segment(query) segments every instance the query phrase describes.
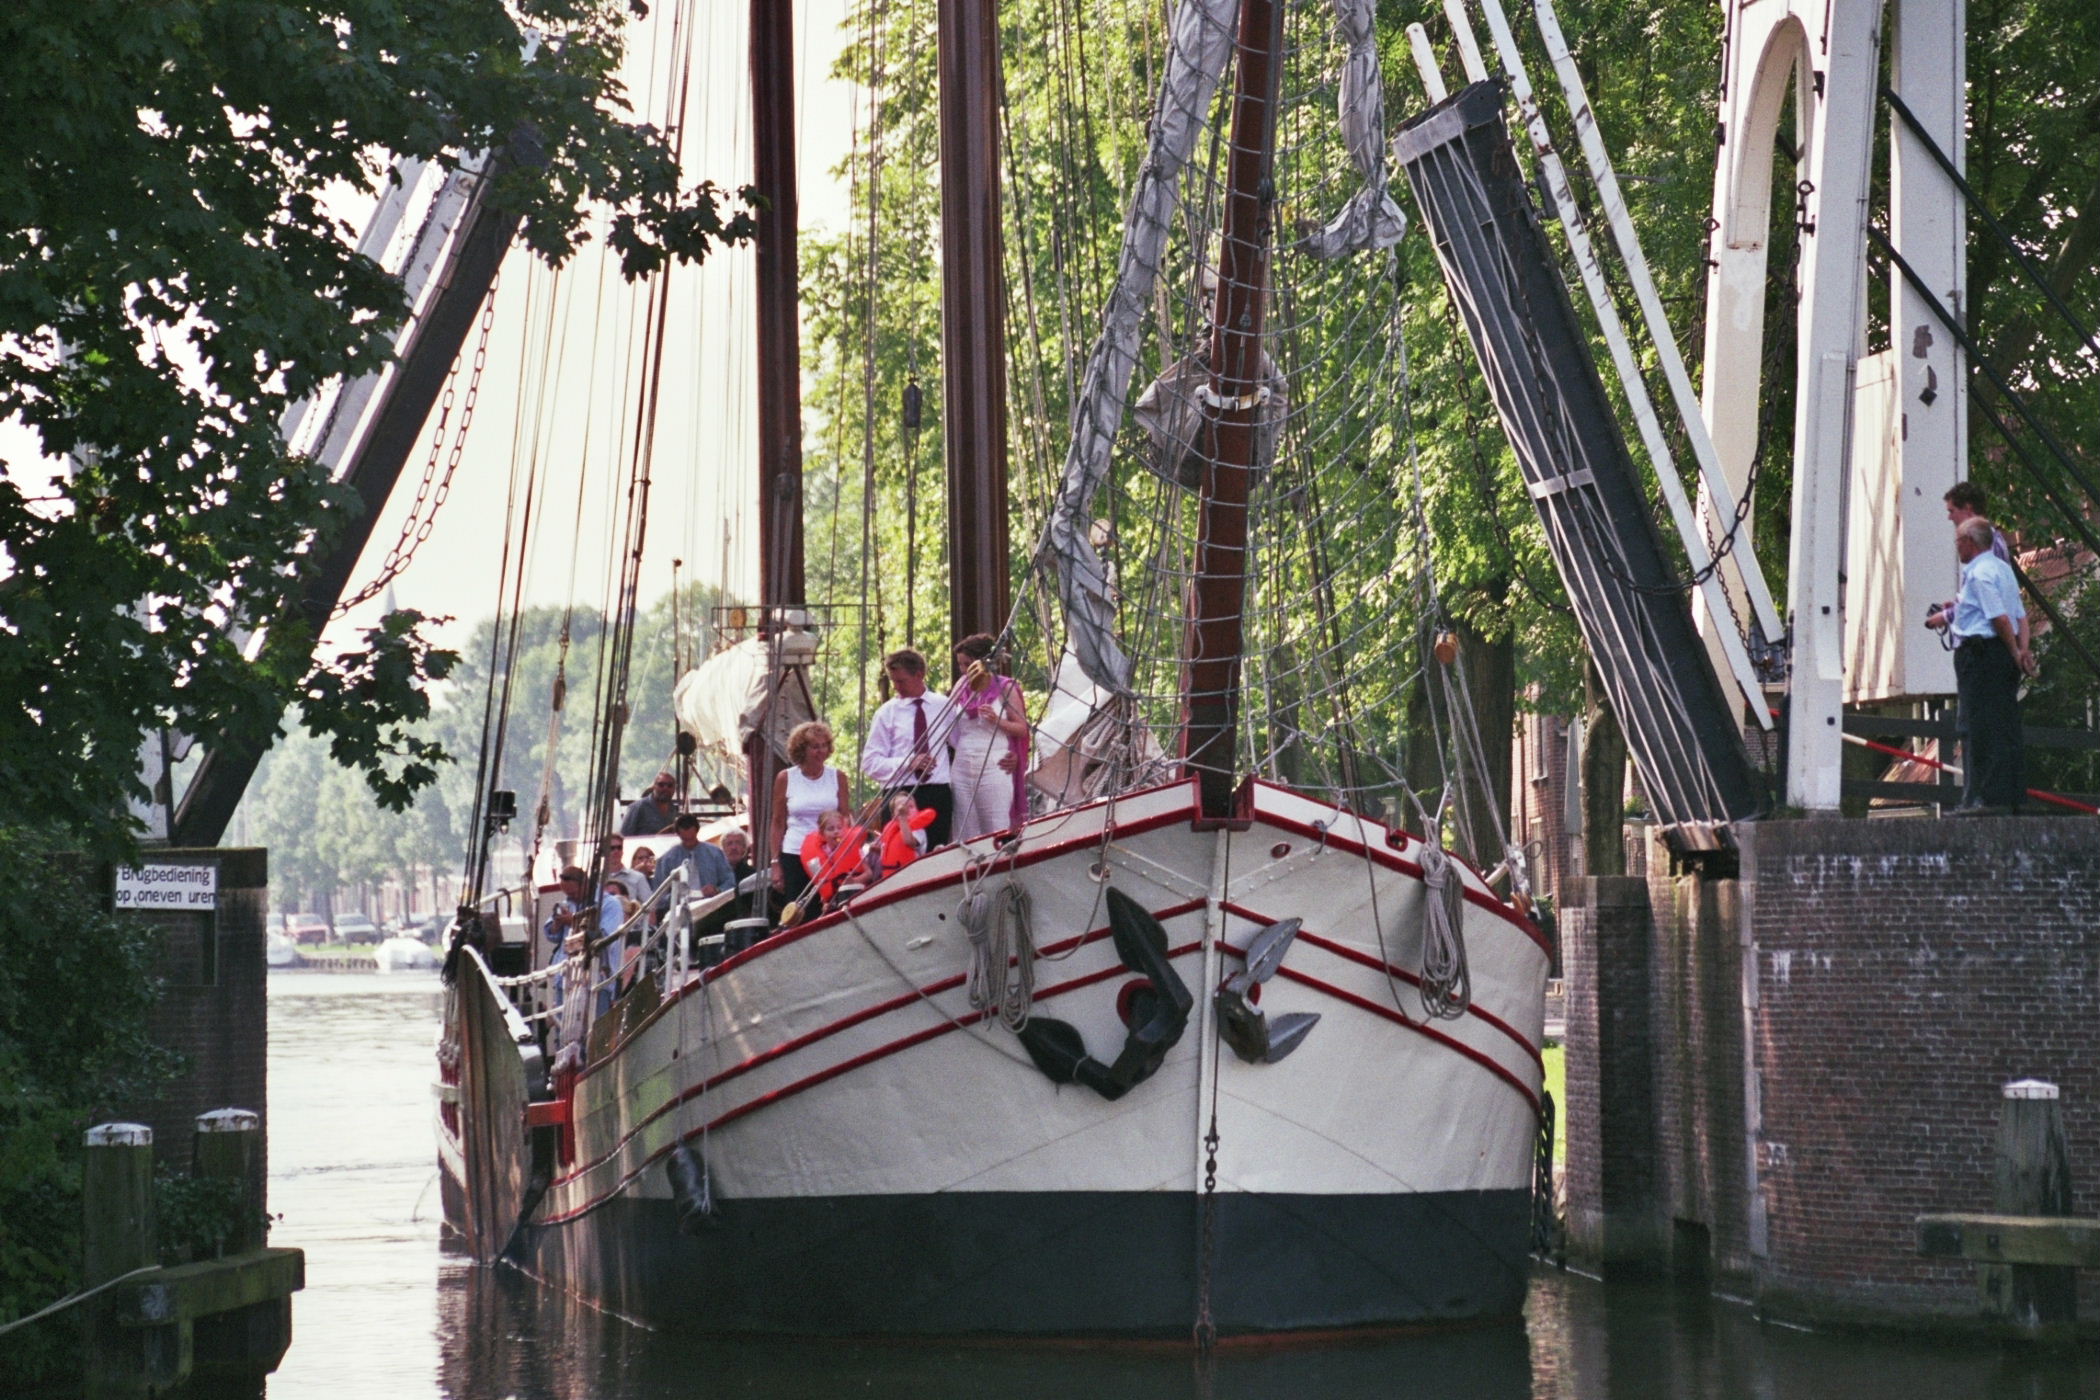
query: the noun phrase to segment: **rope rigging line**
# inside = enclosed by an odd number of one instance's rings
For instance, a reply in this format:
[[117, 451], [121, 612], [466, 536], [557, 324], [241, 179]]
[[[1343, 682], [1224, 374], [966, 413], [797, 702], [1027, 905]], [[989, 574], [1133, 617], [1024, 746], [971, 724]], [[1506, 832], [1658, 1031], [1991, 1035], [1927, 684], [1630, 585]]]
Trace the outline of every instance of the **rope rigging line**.
[[[637, 290], [631, 299], [645, 302], [640, 334], [630, 339], [628, 363], [639, 353], [643, 357], [636, 387], [624, 500], [609, 514], [618, 532], [618, 548], [608, 559], [616, 576], [606, 612], [610, 624], [602, 635], [598, 710], [594, 717], [593, 754], [589, 784], [590, 803], [585, 827], [593, 836], [589, 873], [593, 890], [603, 877], [605, 839], [616, 828], [620, 767], [627, 718], [641, 574], [648, 533], [651, 488], [661, 406], [673, 270], [667, 265], [652, 274], [645, 292]], [[673, 163], [682, 166], [693, 54], [692, 0], [681, 0], [671, 10], [671, 51], [679, 55], [679, 81], [670, 122]]]

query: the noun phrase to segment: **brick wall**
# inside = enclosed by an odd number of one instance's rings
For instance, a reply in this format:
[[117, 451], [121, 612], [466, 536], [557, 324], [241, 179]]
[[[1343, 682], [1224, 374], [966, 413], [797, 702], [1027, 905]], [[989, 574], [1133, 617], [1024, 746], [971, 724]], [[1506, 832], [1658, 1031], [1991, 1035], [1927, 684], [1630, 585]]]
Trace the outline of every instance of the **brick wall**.
[[1758, 1177], [1770, 1237], [1760, 1271], [1760, 1295], [1775, 1311], [1873, 1318], [1888, 1314], [1966, 1316], [1976, 1311], [1973, 1269], [1916, 1258], [1914, 1216], [1925, 1211], [1988, 1208], [2000, 1085], [2031, 1074], [2060, 1084], [2079, 1215], [2100, 1213], [2100, 845], [2100, 822], [2073, 818], [1768, 823], [1754, 845], [1755, 1047], [1761, 1073]]
[[144, 1123], [154, 1129], [157, 1160], [163, 1168], [187, 1171], [194, 1118], [202, 1112], [223, 1107], [247, 1108], [263, 1114], [267, 1142], [267, 1027], [265, 925], [268, 903], [266, 851], [255, 847], [202, 850], [154, 850], [149, 860], [210, 862], [218, 864], [218, 906], [214, 913], [162, 911], [124, 914], [155, 926], [161, 935], [159, 970], [164, 986], [148, 1022], [153, 1040], [185, 1057], [186, 1069], [151, 1101], [124, 1106], [114, 1117]]
[[1721, 1287], [1752, 1290], [1769, 1313], [1820, 1321], [1905, 1322], [1970, 1317], [1977, 1311], [1973, 1269], [1917, 1259], [1914, 1220], [1920, 1212], [1988, 1208], [2000, 1085], [2031, 1074], [2061, 1085], [2079, 1214], [2100, 1214], [2100, 821], [2070, 817], [1961, 821], [1794, 821], [1747, 826], [1740, 881], [1669, 876], [1658, 859], [1648, 880], [1580, 881], [1562, 925], [1568, 979], [1567, 1194], [1571, 1249], [1602, 1264], [1710, 1272]]
[[1530, 875], [1535, 893], [1555, 899], [1556, 905], [1567, 904], [1571, 877], [1582, 872], [1571, 860], [1570, 834], [1566, 822], [1570, 721], [1560, 716], [1533, 713], [1520, 715], [1512, 748], [1510, 827], [1513, 840], [1532, 850]]
[[1654, 1035], [1660, 1202], [1670, 1230], [1669, 1264], [1677, 1273], [1710, 1275], [1733, 1292], [1749, 1284], [1752, 1266], [1748, 1240], [1739, 897], [1738, 881], [1669, 875], [1669, 861], [1659, 850], [1651, 850], [1645, 866], [1653, 911], [1650, 1001], [1658, 1024]]
[[1651, 920], [1648, 893], [1641, 881], [1628, 877], [1592, 877], [1569, 882], [1571, 901], [1562, 916], [1562, 952], [1566, 991], [1566, 1102], [1560, 1115], [1567, 1141], [1565, 1168], [1569, 1244], [1574, 1254], [1613, 1269], [1644, 1270], [1660, 1264], [1665, 1238], [1659, 1202], [1654, 1039], [1657, 1023], [1651, 1008]]

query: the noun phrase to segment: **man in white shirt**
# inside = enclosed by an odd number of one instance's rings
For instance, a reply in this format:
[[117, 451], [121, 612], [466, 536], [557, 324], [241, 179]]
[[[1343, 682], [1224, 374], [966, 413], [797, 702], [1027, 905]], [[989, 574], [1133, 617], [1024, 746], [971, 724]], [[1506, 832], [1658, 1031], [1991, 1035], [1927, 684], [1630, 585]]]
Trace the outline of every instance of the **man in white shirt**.
[[1952, 609], [1934, 612], [1927, 625], [1948, 628], [1955, 641], [1955, 664], [1961, 729], [1964, 735], [1964, 794], [1960, 811], [2018, 810], [2024, 795], [2022, 740], [2017, 691], [2021, 675], [2035, 669], [2024, 635], [2025, 611], [2011, 567], [1993, 552], [1994, 530], [1989, 521], [1977, 516], [1964, 519], [1956, 529], [1956, 552], [1962, 564], [1960, 587]]
[[[1949, 523], [1958, 528], [1969, 519], [1984, 517], [1987, 513], [1987, 498], [1983, 490], [1972, 481], [1964, 480], [1958, 482], [1943, 495]], [[2014, 562], [2010, 547], [2003, 533], [1993, 525], [1991, 551], [2001, 560], [2010, 565]], [[2023, 615], [2018, 622], [2019, 643], [2031, 646], [2031, 636], [2027, 620]], [[1951, 614], [1955, 603], [1951, 600], [1943, 605], [1943, 610]]]
[[943, 699], [927, 694], [927, 664], [923, 655], [908, 647], [891, 654], [884, 663], [895, 694], [874, 713], [860, 763], [864, 773], [888, 790], [911, 791], [919, 805], [933, 810], [937, 815], [926, 833], [929, 850], [950, 843], [953, 811], [947, 731], [952, 725]]

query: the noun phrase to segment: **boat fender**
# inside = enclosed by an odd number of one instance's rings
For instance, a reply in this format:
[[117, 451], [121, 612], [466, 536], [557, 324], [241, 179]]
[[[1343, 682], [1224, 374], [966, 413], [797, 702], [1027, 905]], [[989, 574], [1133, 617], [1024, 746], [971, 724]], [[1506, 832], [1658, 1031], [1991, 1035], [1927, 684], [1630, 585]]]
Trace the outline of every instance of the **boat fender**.
[[1280, 1062], [1301, 1044], [1319, 1018], [1318, 1013], [1284, 1013], [1271, 1023], [1258, 1005], [1261, 986], [1275, 974], [1302, 924], [1296, 917], [1269, 925], [1250, 941], [1244, 969], [1225, 980], [1213, 995], [1219, 1033], [1238, 1058], [1249, 1064]]
[[673, 1196], [678, 1225], [682, 1234], [693, 1236], [720, 1223], [719, 1207], [712, 1188], [711, 1176], [702, 1157], [687, 1144], [682, 1142], [674, 1147], [666, 1160], [666, 1170]]
[[1125, 1013], [1128, 1029], [1122, 1048], [1111, 1065], [1090, 1056], [1082, 1034], [1068, 1022], [1034, 1015], [1016, 1034], [1038, 1069], [1057, 1084], [1081, 1083], [1112, 1102], [1155, 1073], [1185, 1031], [1194, 998], [1169, 962], [1166, 934], [1158, 920], [1134, 900], [1112, 888], [1106, 891], [1112, 940], [1123, 965], [1145, 979], [1119, 991], [1119, 1009]]
[[535, 1101], [549, 1097], [551, 1083], [550, 1067], [544, 1050], [535, 1038], [529, 1037], [518, 1041], [518, 1049], [523, 1066], [528, 1100]]

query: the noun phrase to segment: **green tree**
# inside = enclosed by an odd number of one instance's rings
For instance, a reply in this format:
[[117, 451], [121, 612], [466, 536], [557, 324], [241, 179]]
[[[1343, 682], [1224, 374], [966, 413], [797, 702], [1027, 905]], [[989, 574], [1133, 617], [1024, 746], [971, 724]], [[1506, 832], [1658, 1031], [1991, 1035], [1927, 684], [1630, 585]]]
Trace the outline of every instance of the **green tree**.
[[[25, 0], [0, 9], [0, 114], [12, 157], [0, 173], [0, 417], [18, 416], [51, 455], [77, 458], [74, 475], [34, 502], [13, 476], [0, 481], [0, 537], [9, 570], [0, 584], [0, 824], [38, 812], [108, 844], [126, 839], [120, 795], [137, 792], [137, 736], [162, 727], [233, 744], [266, 744], [289, 702], [394, 806], [430, 778], [430, 754], [413, 750], [398, 722], [415, 718], [421, 679], [445, 668], [408, 621], [375, 632], [362, 654], [312, 663], [312, 639], [295, 612], [303, 568], [339, 532], [352, 501], [315, 463], [288, 455], [277, 426], [286, 407], [330, 378], [377, 369], [404, 310], [398, 282], [362, 255], [319, 197], [328, 186], [376, 191], [399, 157], [451, 163], [465, 149], [499, 152], [493, 198], [522, 215], [525, 241], [556, 263], [586, 238], [591, 208], [610, 210], [609, 241], [633, 276], [749, 233], [748, 216], [724, 220], [712, 185], [685, 186], [665, 134], [628, 117], [617, 75], [628, 5], [619, 0], [189, 0], [163, 5]], [[260, 657], [243, 657], [235, 630], [268, 629]]]
[[[0, 826], [0, 1041], [0, 1281], [0, 1320], [19, 1318], [69, 1291], [78, 1273], [79, 1173], [77, 1154], [81, 1132], [116, 1106], [150, 1095], [171, 1066], [171, 1057], [148, 1040], [142, 1026], [153, 995], [157, 937], [143, 924], [113, 917], [89, 891], [88, 869], [42, 833]], [[0, 1388], [11, 1390], [60, 1369], [73, 1359], [79, 1336], [69, 1319], [58, 1319], [9, 1336], [0, 1345]]]
[[[146, 944], [94, 908], [88, 869], [53, 871], [54, 850], [121, 857], [133, 844], [124, 798], [144, 795], [136, 766], [141, 735], [166, 728], [216, 743], [265, 747], [289, 705], [384, 806], [400, 807], [437, 775], [426, 683], [447, 673], [452, 656], [427, 644], [415, 613], [395, 613], [340, 655], [317, 660], [297, 607], [307, 570], [339, 535], [355, 500], [315, 462], [289, 454], [278, 427], [288, 407], [330, 379], [378, 370], [405, 311], [400, 284], [356, 250], [323, 191], [376, 192], [400, 158], [452, 165], [463, 150], [496, 152], [489, 197], [521, 217], [524, 241], [558, 264], [600, 218], [628, 276], [646, 275], [751, 232], [749, 214], [724, 215], [715, 188], [683, 181], [670, 137], [629, 114], [618, 80], [627, 0], [17, 0], [0, 8], [0, 120], [10, 157], [0, 169], [0, 420], [15, 419], [73, 471], [46, 491], [13, 466], [0, 479], [0, 1017], [0, 1312], [13, 1317], [66, 1290], [74, 1268], [78, 1129], [127, 1090], [152, 1059], [135, 1031], [152, 990]], [[317, 756], [278, 830], [298, 877], [316, 887], [386, 859], [378, 828], [341, 799]], [[353, 828], [302, 853], [305, 830], [332, 809]], [[251, 659], [236, 637], [258, 631], [266, 641]]]

